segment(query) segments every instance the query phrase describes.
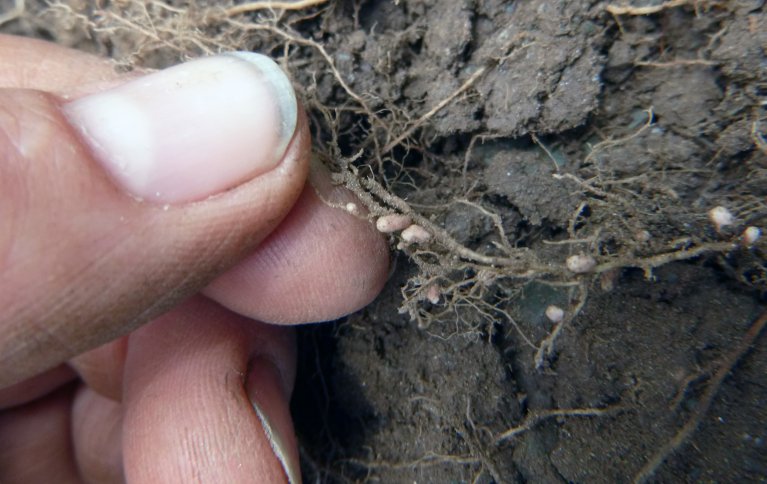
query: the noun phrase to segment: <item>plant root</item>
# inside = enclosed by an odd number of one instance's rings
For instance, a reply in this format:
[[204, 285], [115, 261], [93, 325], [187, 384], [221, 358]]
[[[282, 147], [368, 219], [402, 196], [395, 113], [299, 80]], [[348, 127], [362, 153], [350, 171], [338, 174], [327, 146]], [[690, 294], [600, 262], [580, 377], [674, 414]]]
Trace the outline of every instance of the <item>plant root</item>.
[[327, 3], [329, 0], [307, 0], [285, 1], [262, 1], [246, 3], [234, 6], [226, 9], [225, 14], [228, 16], [234, 16], [261, 10], [300, 10], [309, 8]]
[[498, 435], [495, 440], [496, 444], [500, 444], [521, 434], [531, 429], [543, 421], [550, 418], [557, 417], [570, 417], [574, 416], [583, 417], [587, 417], [602, 416], [607, 414], [614, 413], [622, 409], [621, 407], [614, 406], [603, 408], [586, 408], [556, 409], [536, 411], [532, 411], [528, 414], [520, 425], [511, 428]]
[[736, 348], [722, 358], [719, 363], [719, 368], [712, 378], [701, 398], [692, 416], [682, 428], [668, 441], [660, 448], [635, 476], [633, 482], [639, 484], [647, 482], [655, 473], [665, 460], [685, 443], [698, 427], [706, 414], [723, 381], [732, 370], [735, 365], [749, 350], [764, 328], [767, 323], [767, 310], [754, 321]]
[[605, 7], [607, 11], [613, 15], [622, 15], [641, 16], [654, 14], [665, 10], [679, 7], [691, 4], [697, 5], [700, 0], [671, 0], [659, 5], [640, 7], [625, 6], [612, 4]]

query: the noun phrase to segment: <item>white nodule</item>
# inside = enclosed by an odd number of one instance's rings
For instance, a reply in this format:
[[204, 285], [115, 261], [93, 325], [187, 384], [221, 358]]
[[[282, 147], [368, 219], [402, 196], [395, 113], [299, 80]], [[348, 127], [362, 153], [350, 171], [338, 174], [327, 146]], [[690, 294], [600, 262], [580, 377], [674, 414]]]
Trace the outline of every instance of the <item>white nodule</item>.
[[401, 235], [403, 241], [409, 244], [412, 243], [424, 243], [429, 241], [432, 237], [431, 233], [421, 226], [416, 224], [412, 224], [402, 231]]
[[546, 308], [545, 313], [546, 317], [553, 323], [557, 323], [561, 322], [564, 318], [564, 310], [556, 305], [550, 305]]
[[441, 294], [441, 288], [436, 284], [432, 284], [427, 287], [425, 297], [430, 303], [435, 305], [439, 303]]
[[732, 225], [735, 221], [734, 217], [730, 211], [726, 208], [722, 206], [717, 206], [708, 211], [708, 215], [710, 220], [716, 228], [717, 232], [721, 232], [723, 228]]
[[376, 221], [376, 226], [377, 230], [383, 233], [393, 233], [404, 229], [412, 224], [411, 216], [400, 214], [389, 214], [379, 217]]
[[350, 214], [355, 216], [360, 214], [359, 208], [357, 204], [352, 202], [349, 202], [345, 204], [345, 211]]
[[742, 237], [744, 244], [748, 247], [752, 246], [753, 244], [757, 242], [761, 235], [761, 230], [754, 226], [748, 226], [744, 231]]
[[587, 273], [593, 271], [597, 264], [596, 260], [592, 256], [588, 255], [578, 254], [580, 255], [573, 255], [567, 258], [566, 262], [566, 266], [571, 272], [578, 273]]

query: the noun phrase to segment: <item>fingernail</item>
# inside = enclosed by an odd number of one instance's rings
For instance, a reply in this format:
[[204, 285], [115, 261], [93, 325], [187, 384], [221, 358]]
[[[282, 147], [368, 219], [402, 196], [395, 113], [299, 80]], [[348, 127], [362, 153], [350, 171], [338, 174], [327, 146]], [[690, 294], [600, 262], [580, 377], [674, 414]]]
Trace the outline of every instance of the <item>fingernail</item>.
[[200, 200], [238, 185], [272, 169], [280, 162], [293, 135], [297, 120], [297, 103], [294, 91], [285, 73], [269, 57], [249, 52], [235, 52], [195, 60], [135, 79], [110, 90], [80, 98], [65, 105], [64, 110], [69, 119], [116, 182], [128, 192], [139, 198], [169, 203]]
[[246, 383], [246, 391], [251, 401], [271, 447], [282, 467], [290, 484], [296, 484], [301, 482], [301, 475], [297, 448], [297, 444], [289, 411], [289, 398], [290, 390], [276, 366], [269, 360], [262, 358], [257, 358], [251, 365], [250, 370]]

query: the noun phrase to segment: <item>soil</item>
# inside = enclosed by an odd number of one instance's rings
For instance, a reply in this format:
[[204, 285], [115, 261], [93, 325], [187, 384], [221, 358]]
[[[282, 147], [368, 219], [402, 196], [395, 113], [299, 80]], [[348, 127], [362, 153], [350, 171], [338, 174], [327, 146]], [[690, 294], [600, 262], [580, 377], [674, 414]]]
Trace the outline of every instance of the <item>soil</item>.
[[[372, 214], [406, 212], [435, 235], [426, 245], [403, 245], [396, 235], [391, 238], [395, 268], [384, 293], [366, 309], [337, 323], [302, 328], [299, 379], [293, 403], [306, 482], [766, 482], [767, 476], [767, 340], [762, 336], [743, 346], [751, 327], [767, 309], [767, 248], [764, 237], [749, 247], [740, 235], [748, 225], [767, 230], [767, 8], [764, 1], [631, 1], [628, 11], [602, 1], [386, 0], [320, 2], [299, 11], [255, 11], [235, 18], [203, 2], [173, 2], [173, 14], [151, 2], [145, 9], [117, 4], [100, 11], [72, 4], [68, 8], [28, 5], [28, 14], [3, 26], [4, 31], [39, 36], [114, 57], [126, 65], [158, 66], [225, 47], [271, 52], [291, 73], [311, 116], [318, 156], [339, 174], [338, 180], [356, 191]], [[737, 222], [717, 231], [706, 212], [717, 205], [732, 211]], [[582, 275], [566, 270], [565, 260], [573, 254], [593, 257], [597, 265]], [[543, 314], [550, 304], [563, 308], [566, 319], [556, 325]], [[148, 17], [153, 20], [151, 33], [140, 30]]]

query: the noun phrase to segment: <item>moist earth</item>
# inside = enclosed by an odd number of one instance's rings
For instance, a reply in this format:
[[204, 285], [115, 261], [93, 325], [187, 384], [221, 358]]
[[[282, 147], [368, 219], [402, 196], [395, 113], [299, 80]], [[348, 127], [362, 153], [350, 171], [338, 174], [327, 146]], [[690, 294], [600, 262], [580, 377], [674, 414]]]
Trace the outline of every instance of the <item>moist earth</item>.
[[[740, 234], [748, 225], [767, 230], [767, 17], [765, 1], [522, 1], [420, 0], [320, 1], [298, 11], [256, 11], [234, 20], [202, 0], [160, 8], [150, 1], [138, 14], [135, 6], [27, 5], [27, 14], [3, 24], [3, 31], [46, 38], [117, 59], [126, 68], [163, 65], [225, 48], [253, 49], [273, 54], [288, 69], [308, 110], [318, 155], [338, 174], [351, 167], [403, 203], [388, 203], [379, 195], [364, 203], [374, 216], [384, 209], [411, 210], [438, 235], [430, 246], [409, 246], [392, 236], [393, 272], [383, 294], [367, 308], [336, 323], [301, 328], [299, 377], [292, 405], [306, 482], [763, 482], [767, 473], [767, 341], [758, 335], [749, 346], [742, 343], [767, 308], [767, 245], [743, 243]], [[593, 256], [599, 264], [593, 273], [575, 275], [563, 269], [567, 256]], [[734, 212], [737, 223], [718, 231], [706, 213], [718, 204]], [[559, 326], [544, 315], [549, 304], [563, 308], [567, 316]], [[524, 262], [501, 267], [488, 259], [511, 255]], [[676, 443], [653, 465], [651, 459], [669, 443]], [[540, 348], [556, 332], [548, 352]], [[375, 191], [365, 184], [360, 197]]]

